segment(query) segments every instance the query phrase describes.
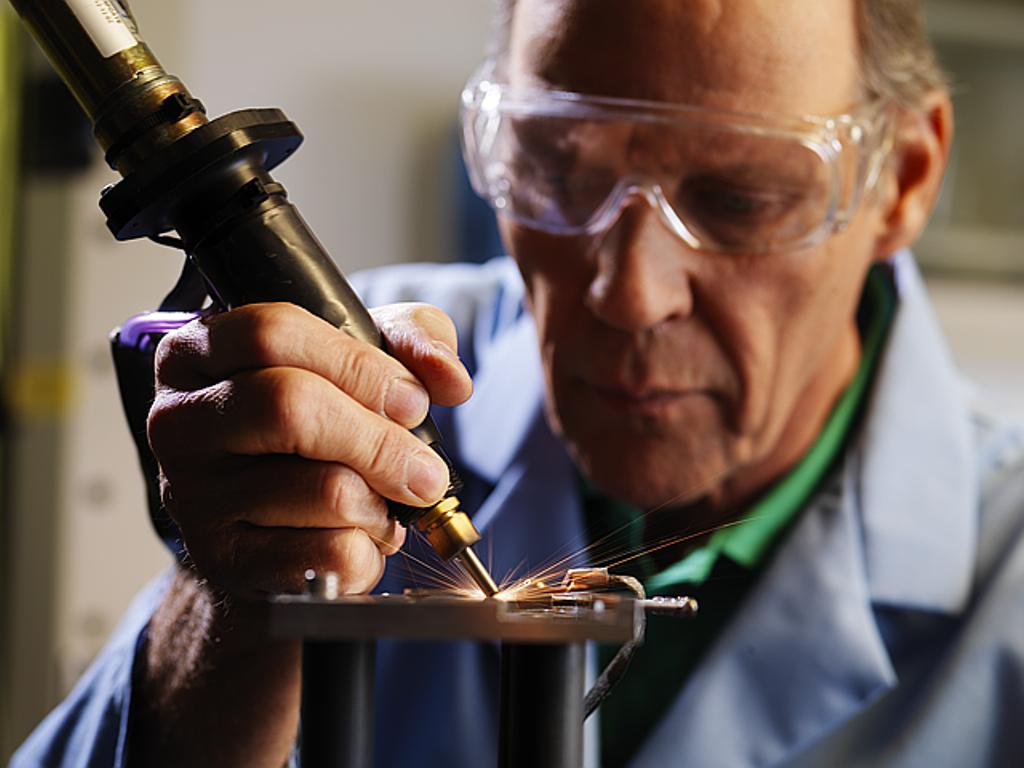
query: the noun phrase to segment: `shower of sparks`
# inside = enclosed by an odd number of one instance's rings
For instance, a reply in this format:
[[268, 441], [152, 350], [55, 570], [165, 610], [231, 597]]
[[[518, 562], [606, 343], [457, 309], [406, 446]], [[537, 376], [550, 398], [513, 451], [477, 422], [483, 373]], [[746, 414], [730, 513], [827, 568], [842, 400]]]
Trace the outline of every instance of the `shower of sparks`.
[[[504, 601], [519, 601], [552, 594], [560, 590], [568, 570], [584, 567], [615, 569], [627, 563], [738, 524], [745, 520], [735, 520], [710, 528], [671, 535], [634, 547], [623, 541], [632, 526], [641, 524], [643, 519], [667, 508], [690, 493], [684, 492], [660, 505], [640, 514], [637, 518], [585, 545], [578, 539], [565, 543], [545, 562], [527, 571], [525, 560], [496, 580], [500, 591], [493, 598]], [[456, 561], [444, 562], [439, 560], [424, 537], [411, 529], [414, 534], [400, 552], [407, 575], [418, 590], [429, 590], [462, 597], [482, 599], [486, 596]], [[489, 537], [485, 564], [491, 569], [493, 561], [493, 541]], [[409, 550], [421, 549], [421, 557]]]

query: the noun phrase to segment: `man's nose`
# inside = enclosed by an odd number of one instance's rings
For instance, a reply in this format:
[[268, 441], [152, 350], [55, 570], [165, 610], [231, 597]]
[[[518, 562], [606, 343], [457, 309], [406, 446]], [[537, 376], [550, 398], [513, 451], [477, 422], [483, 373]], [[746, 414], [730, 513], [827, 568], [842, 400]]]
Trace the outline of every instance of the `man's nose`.
[[694, 301], [689, 271], [693, 254], [682, 241], [666, 227], [657, 211], [643, 199], [635, 199], [623, 209], [618, 220], [595, 245], [595, 271], [588, 288], [587, 305], [596, 316], [606, 323], [625, 331], [646, 330], [668, 320], [690, 316]]

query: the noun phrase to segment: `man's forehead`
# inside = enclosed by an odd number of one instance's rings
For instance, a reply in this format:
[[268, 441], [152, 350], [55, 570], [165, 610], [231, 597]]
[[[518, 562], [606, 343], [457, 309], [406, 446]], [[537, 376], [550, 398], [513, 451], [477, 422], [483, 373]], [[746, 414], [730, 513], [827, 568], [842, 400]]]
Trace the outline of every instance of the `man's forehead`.
[[854, 0], [817, 0], [811, 4], [800, 0], [630, 0], [624, 3], [601, 0], [518, 0], [510, 34], [510, 76], [525, 84], [613, 96], [699, 104], [724, 109], [793, 114], [837, 112], [856, 100], [858, 65]]

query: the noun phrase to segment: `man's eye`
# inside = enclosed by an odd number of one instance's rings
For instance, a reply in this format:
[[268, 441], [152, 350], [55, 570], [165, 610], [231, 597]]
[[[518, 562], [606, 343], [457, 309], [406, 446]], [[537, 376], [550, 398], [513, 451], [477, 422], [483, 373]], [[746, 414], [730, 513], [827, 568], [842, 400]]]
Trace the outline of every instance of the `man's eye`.
[[723, 220], [730, 220], [739, 225], [770, 224], [787, 215], [798, 203], [800, 195], [776, 187], [755, 185], [708, 178], [686, 180], [677, 194], [684, 209], [700, 216]]
[[749, 217], [764, 213], [770, 205], [770, 201], [752, 194], [727, 189], [725, 190], [717, 190], [712, 194], [707, 195], [706, 205], [722, 215], [733, 215]]
[[516, 165], [516, 183], [532, 187], [534, 193], [552, 197], [582, 205], [601, 202], [610, 192], [615, 183], [615, 174], [605, 169], [571, 170], [567, 171], [544, 164], [532, 163]]

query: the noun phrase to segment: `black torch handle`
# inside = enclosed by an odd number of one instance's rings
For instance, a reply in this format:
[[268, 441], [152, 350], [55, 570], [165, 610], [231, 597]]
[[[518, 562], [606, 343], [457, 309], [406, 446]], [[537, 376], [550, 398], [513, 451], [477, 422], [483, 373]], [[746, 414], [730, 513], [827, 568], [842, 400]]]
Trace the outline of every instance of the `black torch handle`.
[[[203, 184], [197, 185], [177, 213], [178, 230], [188, 245], [190, 256], [204, 276], [216, 299], [227, 308], [261, 302], [291, 302], [319, 316], [353, 337], [387, 351], [386, 343], [366, 307], [280, 186], [258, 162], [234, 162], [213, 176], [209, 186], [237, 190], [232, 195], [213, 195], [222, 202], [210, 208]], [[452, 468], [440, 445], [441, 435], [429, 414], [422, 424], [410, 431], [437, 451]], [[410, 511], [395, 503], [391, 511], [406, 525]], [[458, 491], [457, 475], [452, 471], [450, 494]]]

